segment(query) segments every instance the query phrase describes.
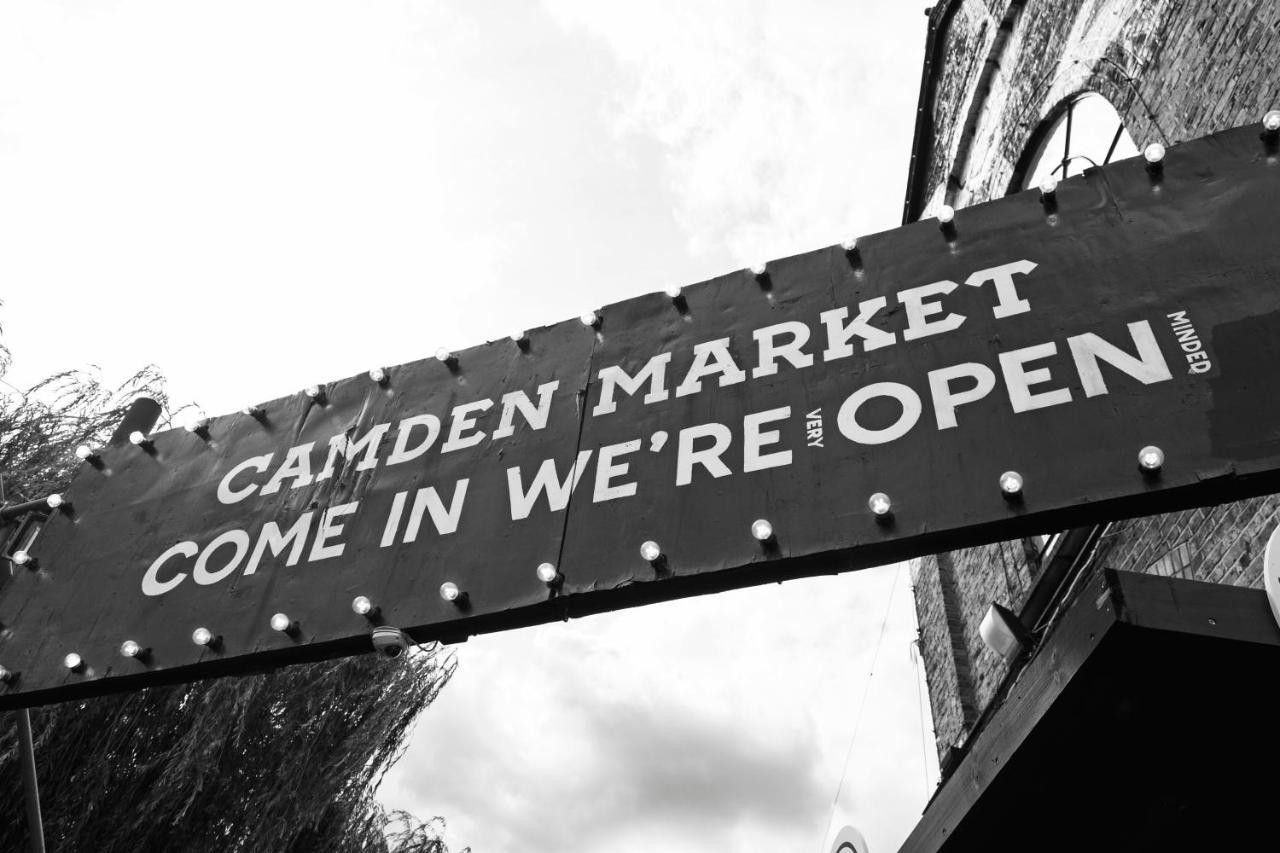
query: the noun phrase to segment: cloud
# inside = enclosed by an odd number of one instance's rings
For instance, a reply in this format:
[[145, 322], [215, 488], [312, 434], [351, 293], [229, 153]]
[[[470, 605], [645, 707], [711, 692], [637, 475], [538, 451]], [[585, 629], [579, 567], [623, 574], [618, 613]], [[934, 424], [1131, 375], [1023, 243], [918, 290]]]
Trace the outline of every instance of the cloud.
[[893, 74], [905, 64], [901, 41], [885, 34], [905, 32], [909, 21], [917, 24], [923, 45], [922, 15], [908, 4], [770, 0], [736, 3], [662, 1], [626, 6], [583, 0], [546, 0], [550, 12], [564, 28], [604, 42], [629, 74], [629, 88], [617, 97], [613, 117], [620, 136], [647, 136], [665, 150], [667, 180], [676, 203], [676, 214], [696, 251], [725, 244], [742, 263], [837, 243], [850, 229], [864, 233], [898, 224], [917, 85], [915, 74]]
[[880, 654], [833, 830], [856, 821], [880, 850], [902, 841], [924, 798], [914, 674], [905, 643], [915, 632], [904, 572], [891, 568], [764, 586], [473, 639], [459, 648], [459, 673], [421, 720], [410, 750], [390, 775], [380, 796], [387, 804], [449, 819], [451, 843], [484, 851], [619, 853], [731, 850], [811, 851], [820, 845], [878, 640]]

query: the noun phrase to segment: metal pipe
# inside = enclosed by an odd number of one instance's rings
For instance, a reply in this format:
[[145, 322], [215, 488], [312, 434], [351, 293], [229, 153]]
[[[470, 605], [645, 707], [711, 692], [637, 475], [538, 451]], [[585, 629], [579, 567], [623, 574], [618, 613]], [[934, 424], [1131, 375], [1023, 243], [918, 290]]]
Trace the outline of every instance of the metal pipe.
[[154, 400], [144, 397], [139, 397], [131, 403], [121, 422], [111, 437], [108, 443], [113, 446], [123, 445], [127, 442], [129, 434], [135, 430], [144, 433], [149, 433], [157, 423], [161, 412], [161, 405]]
[[50, 507], [44, 498], [0, 507], [0, 521], [8, 521], [12, 519], [19, 518], [31, 512], [38, 512], [44, 515], [48, 515]]
[[34, 743], [29, 711], [26, 707], [16, 711], [19, 733], [19, 760], [21, 765], [24, 789], [30, 853], [45, 853], [45, 847], [34, 751]]

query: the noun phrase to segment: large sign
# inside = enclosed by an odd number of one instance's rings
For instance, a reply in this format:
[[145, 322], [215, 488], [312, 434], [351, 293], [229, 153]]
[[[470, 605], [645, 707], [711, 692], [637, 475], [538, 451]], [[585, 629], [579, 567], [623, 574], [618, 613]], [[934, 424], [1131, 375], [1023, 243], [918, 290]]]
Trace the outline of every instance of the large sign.
[[446, 639], [726, 588], [849, 569], [1023, 533], [1239, 496], [1272, 488], [1280, 461], [1280, 164], [1254, 126], [1179, 146], [1154, 170], [1141, 160], [1120, 162], [1063, 183], [1049, 199], [1034, 190], [961, 211], [943, 228], [933, 219], [670, 292], [649, 294], [526, 335], [356, 376], [209, 421], [194, 432], [173, 430], [97, 451], [0, 594], [0, 665], [18, 676], [0, 690], [0, 708], [365, 651], [373, 626], [398, 626], [416, 640]]

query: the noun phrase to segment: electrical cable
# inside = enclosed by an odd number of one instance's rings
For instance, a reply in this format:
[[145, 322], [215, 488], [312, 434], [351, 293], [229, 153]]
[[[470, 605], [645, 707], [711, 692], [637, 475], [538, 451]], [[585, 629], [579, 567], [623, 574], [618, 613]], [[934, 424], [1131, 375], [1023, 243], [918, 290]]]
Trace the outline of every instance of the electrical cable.
[[885, 634], [895, 592], [905, 563], [900, 563], [894, 575], [876, 643], [874, 649], [871, 664], [856, 715], [854, 725], [841, 769], [841, 774], [822, 837], [822, 844], [825, 845], [835, 814], [846, 777], [849, 762], [857, 737], [882, 644]]

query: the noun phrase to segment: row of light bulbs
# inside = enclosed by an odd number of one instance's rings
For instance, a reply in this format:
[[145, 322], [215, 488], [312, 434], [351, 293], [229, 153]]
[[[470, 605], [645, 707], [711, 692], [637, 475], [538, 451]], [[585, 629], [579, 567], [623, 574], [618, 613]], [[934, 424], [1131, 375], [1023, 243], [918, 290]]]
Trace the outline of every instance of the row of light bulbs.
[[[1149, 171], [1154, 175], [1158, 175], [1162, 169], [1166, 151], [1165, 145], [1154, 141], [1143, 150], [1143, 156]], [[1272, 145], [1280, 140], [1280, 110], [1270, 110], [1263, 116], [1262, 123], [1267, 141]], [[1043, 179], [1039, 186], [1041, 201], [1047, 204], [1054, 203], [1059, 181], [1057, 177], [1051, 174]], [[937, 216], [940, 226], [947, 230], [953, 227], [955, 211], [950, 205], [941, 205]], [[846, 251], [852, 251], [852, 246], [845, 243]]]
[[[1164, 466], [1165, 455], [1159, 447], [1150, 444], [1140, 450], [1138, 456], [1139, 469], [1147, 473], [1156, 473]], [[998, 481], [1001, 492], [1008, 498], [1020, 497], [1025, 481], [1018, 472], [1010, 470], [1001, 474]], [[551, 589], [558, 589], [565, 579], [553, 563], [543, 562], [536, 567], [536, 577]], [[892, 502], [887, 494], [878, 491], [868, 498], [868, 506], [873, 515], [885, 520], [892, 514]], [[775, 529], [769, 520], [761, 518], [752, 522], [750, 529], [751, 536], [764, 545], [775, 542]], [[643, 559], [660, 569], [665, 563], [665, 556], [659, 544], [653, 540], [645, 540], [638, 550]], [[272, 630], [292, 636], [299, 631], [299, 622], [282, 612], [277, 612], [269, 619]], [[467, 602], [467, 595], [454, 581], [446, 581], [438, 588], [442, 600], [461, 606]], [[355, 614], [371, 619], [377, 618], [381, 610], [366, 596], [360, 595], [352, 599], [351, 608]], [[201, 626], [194, 630], [191, 637], [193, 643], [202, 647], [216, 647], [220, 639], [209, 628]], [[147, 651], [135, 640], [127, 639], [119, 647], [120, 654], [126, 658], [139, 659], [146, 657]], [[64, 656], [64, 665], [70, 672], [78, 672], [85, 666], [82, 656], [75, 651]], [[16, 565], [27, 565], [32, 559], [26, 551], [17, 551], [11, 558]], [[10, 671], [0, 665], [0, 683], [12, 682], [13, 676]], [[63, 505], [60, 495], [51, 495], [48, 502], [54, 508]]]
[[[1151, 171], [1160, 172], [1166, 153], [1166, 147], [1157, 141], [1144, 148], [1143, 155]], [[1274, 142], [1280, 137], [1280, 110], [1270, 110], [1263, 117], [1262, 124], [1268, 139]], [[1057, 177], [1051, 174], [1043, 179], [1039, 186], [1042, 202], [1054, 203], [1059, 182]], [[953, 229], [956, 211], [952, 206], [944, 204], [938, 210], [937, 218], [941, 227], [948, 230]], [[437, 360], [453, 369], [458, 363], [458, 356], [443, 346], [434, 353]], [[381, 367], [375, 367], [367, 372], [368, 378], [376, 384], [385, 386], [389, 377], [388, 369]], [[206, 416], [195, 416], [184, 425], [189, 432], [197, 433], [207, 427], [209, 420]], [[602, 319], [596, 311], [588, 311], [579, 316], [580, 322], [590, 328], [598, 328]], [[765, 262], [756, 262], [747, 268], [758, 280], [765, 280], [769, 276]], [[684, 299], [682, 287], [672, 284], [663, 290], [674, 303], [681, 304]], [[857, 237], [851, 236], [841, 242], [842, 249], [852, 257], [857, 255], [858, 249]], [[319, 385], [309, 385], [303, 391], [311, 399], [323, 400], [325, 390]], [[135, 446], [147, 446], [150, 442], [149, 436], [135, 430], [128, 438]], [[528, 343], [528, 332], [518, 331], [510, 335], [510, 340], [523, 349]], [[83, 462], [95, 457], [95, 452], [85, 444], [76, 449], [76, 454]], [[259, 406], [247, 406], [241, 411], [246, 415], [257, 417], [263, 412]]]
[[[1153, 474], [1161, 470], [1165, 461], [1165, 454], [1158, 446], [1147, 445], [1138, 452], [1138, 463], [1140, 471]], [[998, 481], [1000, 490], [1006, 497], [1013, 498], [1022, 495], [1024, 479], [1017, 471], [1009, 470], [1001, 474]], [[868, 508], [877, 518], [886, 519], [892, 514], [892, 500], [883, 492], [876, 492], [868, 498]], [[552, 563], [541, 563], [536, 572], [539, 580], [552, 587], [558, 587], [564, 578]], [[751, 533], [757, 540], [766, 543], [772, 541], [774, 533], [772, 524], [766, 519], [758, 519], [751, 524]], [[641, 557], [651, 563], [660, 563], [664, 557], [658, 542], [647, 540], [640, 545]], [[465, 596], [453, 582], [445, 582], [440, 588], [440, 596], [450, 602], [465, 601]], [[360, 596], [353, 600], [352, 609], [360, 615], [368, 615], [372, 606], [366, 597]], [[18, 565], [29, 565], [34, 559], [25, 549], [11, 554], [11, 560]], [[48, 496], [47, 504], [54, 509], [67, 505], [60, 494]], [[284, 632], [291, 623], [283, 622], [286, 627], [277, 627], [277, 620], [284, 614], [276, 614], [272, 620], [272, 628]]]

